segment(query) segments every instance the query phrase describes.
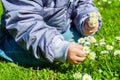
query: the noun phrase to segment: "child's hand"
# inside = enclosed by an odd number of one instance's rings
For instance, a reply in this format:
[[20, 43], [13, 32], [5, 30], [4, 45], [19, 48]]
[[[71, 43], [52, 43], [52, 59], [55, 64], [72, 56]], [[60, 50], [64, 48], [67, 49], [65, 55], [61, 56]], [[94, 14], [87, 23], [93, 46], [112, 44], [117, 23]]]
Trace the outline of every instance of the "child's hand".
[[86, 53], [84, 52], [83, 51], [83, 47], [77, 44], [72, 44], [68, 49], [67, 60], [69, 63], [74, 64], [79, 64], [84, 61], [86, 57]]
[[85, 24], [83, 28], [83, 33], [87, 34], [88, 35], [89, 35], [95, 32], [98, 28], [99, 24], [98, 20], [93, 22], [92, 23], [91, 18], [88, 18], [85, 22]]

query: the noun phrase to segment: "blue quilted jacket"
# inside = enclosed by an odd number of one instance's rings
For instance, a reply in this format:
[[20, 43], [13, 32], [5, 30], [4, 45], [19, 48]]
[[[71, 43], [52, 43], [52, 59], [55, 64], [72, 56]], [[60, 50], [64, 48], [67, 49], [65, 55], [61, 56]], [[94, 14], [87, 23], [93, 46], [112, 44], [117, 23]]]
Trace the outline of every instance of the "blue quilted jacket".
[[[71, 24], [71, 20], [75, 25], [76, 29], [82, 34], [84, 35], [85, 34], [81, 31], [81, 27], [84, 26], [84, 21], [89, 17], [91, 12], [98, 12], [98, 10], [95, 6], [93, 2], [93, 0], [2, 0], [2, 2], [4, 9], [5, 22], [5, 27], [8, 31], [9, 33], [22, 48], [26, 50], [31, 54], [33, 54], [35, 58], [42, 60], [46, 60], [47, 61], [52, 62], [55, 60], [62, 61], [60, 62], [65, 62], [66, 60], [67, 52], [68, 48], [71, 43], [72, 42], [65, 41], [63, 36], [61, 34], [71, 27], [70, 22]], [[98, 29], [96, 32], [98, 31], [101, 25], [101, 19], [99, 19], [100, 24]]]

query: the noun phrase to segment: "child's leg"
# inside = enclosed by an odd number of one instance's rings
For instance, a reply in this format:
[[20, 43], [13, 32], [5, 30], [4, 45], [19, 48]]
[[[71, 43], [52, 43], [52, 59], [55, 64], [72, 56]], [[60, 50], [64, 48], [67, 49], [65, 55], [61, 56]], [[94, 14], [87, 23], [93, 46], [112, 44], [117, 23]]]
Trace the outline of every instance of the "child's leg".
[[[40, 59], [37, 59], [30, 54], [26, 51], [20, 48], [11, 36], [7, 35], [4, 35], [4, 37], [0, 36], [0, 57], [5, 58], [7, 60], [14, 62], [18, 64], [22, 65], [26, 66], [24, 65], [29, 66], [40, 66], [38, 65], [42, 66], [45, 66], [50, 64], [45, 62], [38, 60]], [[2, 32], [1, 35], [3, 34]]]

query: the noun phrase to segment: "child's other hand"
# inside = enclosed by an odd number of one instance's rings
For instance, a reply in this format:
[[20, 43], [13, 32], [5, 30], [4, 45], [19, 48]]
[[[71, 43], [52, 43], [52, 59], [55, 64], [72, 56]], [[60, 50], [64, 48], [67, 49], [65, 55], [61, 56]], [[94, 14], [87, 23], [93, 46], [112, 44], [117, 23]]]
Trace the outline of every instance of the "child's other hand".
[[86, 54], [83, 50], [83, 47], [77, 44], [73, 44], [69, 46], [71, 47], [68, 48], [67, 61], [72, 64], [79, 64], [85, 60], [86, 58]]
[[98, 28], [99, 24], [98, 20], [94, 21], [91, 21], [91, 18], [87, 18], [89, 19], [86, 19], [83, 29], [83, 33], [89, 35], [95, 32]]

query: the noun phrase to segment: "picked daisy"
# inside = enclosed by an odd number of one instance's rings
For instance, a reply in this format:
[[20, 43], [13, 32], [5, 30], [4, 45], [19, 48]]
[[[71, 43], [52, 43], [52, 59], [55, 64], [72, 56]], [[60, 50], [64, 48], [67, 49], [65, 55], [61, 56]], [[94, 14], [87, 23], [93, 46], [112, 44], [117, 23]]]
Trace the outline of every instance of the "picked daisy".
[[79, 40], [78, 38], [78, 43], [81, 44], [82, 44], [86, 41], [85, 40], [84, 38], [80, 38]]
[[95, 52], [91, 52], [88, 54], [88, 58], [92, 60], [95, 60], [96, 56]]
[[88, 46], [84, 46], [83, 49], [84, 52], [88, 54], [89, 52], [90, 54], [90, 48]]
[[116, 50], [114, 53], [114, 56], [119, 55], [120, 55], [120, 50]]
[[91, 12], [90, 15], [90, 17], [97, 17], [97, 13], [95, 12]]
[[83, 75], [79, 72], [77, 72], [73, 74], [73, 77], [76, 79], [80, 79], [82, 76]]
[[83, 79], [81, 80], [92, 80], [92, 78], [89, 74], [85, 74], [84, 76], [83, 74]]
[[106, 49], [109, 50], [113, 50], [113, 46], [109, 45], [106, 45]]
[[89, 19], [89, 25], [90, 27], [94, 27], [98, 25], [98, 19], [92, 17], [92, 18]]
[[99, 14], [95, 12], [91, 12], [90, 15], [89, 21], [89, 25], [90, 27], [94, 27], [98, 25], [98, 20], [100, 17], [100, 15]]

